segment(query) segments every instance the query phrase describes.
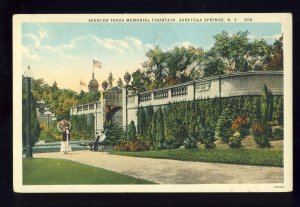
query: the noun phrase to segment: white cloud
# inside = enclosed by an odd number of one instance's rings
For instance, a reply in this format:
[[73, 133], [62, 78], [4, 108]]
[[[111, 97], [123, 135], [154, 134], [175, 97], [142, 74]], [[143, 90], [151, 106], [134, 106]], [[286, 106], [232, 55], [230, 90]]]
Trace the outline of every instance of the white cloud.
[[123, 53], [126, 50], [140, 50], [144, 49], [149, 48], [149, 45], [147, 44], [143, 44], [141, 40], [134, 37], [125, 37], [122, 39], [116, 39], [108, 38], [102, 39], [94, 35], [91, 35], [92, 38], [96, 41], [98, 45], [102, 46], [107, 49], [115, 50], [115, 51]]
[[271, 35], [263, 36], [262, 38], [264, 39], [275, 40], [280, 38], [281, 36], [281, 34], [274, 34], [276, 35]]
[[182, 47], [189, 48], [187, 47], [192, 46], [194, 45], [190, 42], [188, 41], [184, 41], [182, 42], [178, 42], [170, 46], [167, 50], [171, 50], [175, 48], [176, 47]]
[[42, 49], [46, 50], [52, 53], [56, 53], [61, 54], [65, 52], [67, 50], [73, 50], [81, 47], [82, 44], [88, 44], [92, 43], [89, 41], [94, 41], [96, 44], [102, 48], [115, 51], [121, 53], [123, 53], [128, 50], [133, 51], [140, 50], [144, 50], [149, 49], [154, 47], [150, 44], [143, 44], [141, 40], [137, 38], [133, 37], [125, 37], [121, 39], [104, 38], [100, 38], [93, 34], [89, 34], [82, 36], [76, 37], [72, 39], [67, 43], [54, 47], [50, 45], [40, 45], [40, 41], [39, 40], [35, 35], [31, 34], [27, 34], [29, 35], [31, 39], [35, 40], [36, 44], [35, 45]]
[[47, 37], [48, 37], [48, 33], [43, 29], [40, 29], [39, 32], [39, 39], [41, 40]]
[[34, 42], [34, 45], [37, 49], [40, 45], [40, 41], [39, 38], [35, 35], [31, 33], [28, 33], [24, 35], [25, 38], [29, 38], [30, 39]]
[[60, 57], [62, 58], [66, 58], [74, 60], [78, 60], [79, 58], [75, 56], [69, 55], [62, 55], [61, 53]]
[[263, 39], [271, 41], [274, 40], [279, 39], [281, 36], [281, 34], [276, 34], [272, 35], [264, 35], [266, 36], [259, 37], [252, 35], [251, 35], [246, 36], [250, 39]]
[[46, 46], [41, 46], [40, 49], [43, 49], [53, 53], [58, 52], [59, 52], [59, 48], [57, 47], [53, 47], [49, 45], [44, 45]]
[[34, 55], [34, 53], [30, 53], [30, 51], [24, 46], [22, 46], [22, 53], [24, 56], [34, 60], [36, 60], [40, 59], [40, 56], [39, 55], [35, 53]]
[[250, 39], [255, 39], [255, 36], [251, 35], [246, 36]]

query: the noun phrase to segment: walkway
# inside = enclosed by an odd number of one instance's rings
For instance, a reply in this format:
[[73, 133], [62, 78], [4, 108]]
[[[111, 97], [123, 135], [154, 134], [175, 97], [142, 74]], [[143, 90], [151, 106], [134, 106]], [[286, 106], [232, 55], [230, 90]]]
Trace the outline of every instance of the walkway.
[[98, 167], [144, 179], [162, 184], [242, 184], [275, 183], [283, 183], [283, 168], [273, 167], [247, 166], [240, 165], [222, 164], [198, 162], [180, 161], [163, 159], [143, 158], [114, 155], [109, 154], [105, 152], [77, 151], [67, 154], [63, 154], [59, 152], [45, 153], [39, 153], [33, 154], [34, 158], [60, 158], [74, 161], [93, 166]]

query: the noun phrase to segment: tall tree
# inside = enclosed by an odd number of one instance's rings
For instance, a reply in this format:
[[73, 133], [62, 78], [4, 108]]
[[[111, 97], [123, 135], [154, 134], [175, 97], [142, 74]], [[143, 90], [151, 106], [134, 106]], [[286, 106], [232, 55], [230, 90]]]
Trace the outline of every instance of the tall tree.
[[110, 89], [113, 85], [114, 77], [113, 79], [113, 75], [110, 71], [108, 79], [108, 86]]
[[268, 66], [267, 67], [268, 70], [283, 70], [283, 37], [282, 35], [279, 39], [274, 42], [272, 49], [272, 55], [271, 60]]
[[213, 48], [205, 54], [204, 67], [204, 72], [203, 76], [206, 77], [207, 77], [224, 74], [228, 64], [227, 63], [223, 58], [218, 55], [217, 51]]
[[148, 76], [149, 76], [156, 80], [159, 84], [162, 83], [163, 83], [164, 79], [168, 74], [167, 68], [166, 59], [167, 58], [165, 52], [162, 51], [159, 46], [157, 46], [153, 49], [150, 49], [146, 54], [147, 59], [148, 57], [147, 65], [148, 71]]
[[132, 74], [132, 85], [135, 91], [139, 92], [146, 91], [149, 86], [151, 82], [149, 78], [148, 77], [145, 72], [143, 72], [139, 69], [138, 69], [133, 73]]
[[202, 61], [203, 56], [203, 52], [202, 48], [197, 48], [190, 46], [188, 47], [176, 47], [173, 49], [166, 52], [166, 63], [168, 71], [168, 77], [167, 81], [168, 81], [171, 81], [171, 84], [167, 83], [167, 85], [171, 85], [176, 82], [180, 83], [185, 82], [191, 80], [200, 76], [200, 65]]
[[142, 72], [139, 68], [133, 75], [133, 85], [136, 86], [138, 91], [150, 90], [155, 89], [162, 87], [176, 84], [185, 82], [201, 76], [201, 63], [203, 59], [203, 52], [202, 48], [196, 48], [191, 46], [187, 47], [176, 47], [173, 49], [166, 51], [161, 50], [158, 46], [153, 49], [151, 49], [146, 53], [147, 61], [143, 65], [146, 71]]
[[123, 82], [121, 78], [119, 78], [117, 82], [117, 86], [120, 88], [124, 87], [123, 86]]
[[271, 46], [263, 39], [250, 42], [248, 37], [249, 33], [248, 31], [240, 31], [234, 34], [230, 34], [224, 31], [222, 33], [215, 36], [215, 41], [214, 45], [211, 49], [207, 54], [210, 59], [206, 64], [207, 67], [203, 70], [207, 73], [205, 73], [205, 77], [216, 73], [216, 69], [213, 69], [214, 66], [218, 66], [220, 68], [225, 67], [224, 72], [228, 73], [237, 72], [242, 72], [250, 70], [264, 70], [266, 66], [270, 60], [271, 54]]

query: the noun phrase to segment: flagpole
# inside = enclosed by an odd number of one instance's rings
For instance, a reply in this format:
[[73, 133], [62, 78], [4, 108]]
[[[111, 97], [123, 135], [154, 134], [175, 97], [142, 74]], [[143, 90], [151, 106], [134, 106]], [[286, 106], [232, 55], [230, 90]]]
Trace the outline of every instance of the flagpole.
[[93, 60], [93, 79], [94, 77], [94, 58]]

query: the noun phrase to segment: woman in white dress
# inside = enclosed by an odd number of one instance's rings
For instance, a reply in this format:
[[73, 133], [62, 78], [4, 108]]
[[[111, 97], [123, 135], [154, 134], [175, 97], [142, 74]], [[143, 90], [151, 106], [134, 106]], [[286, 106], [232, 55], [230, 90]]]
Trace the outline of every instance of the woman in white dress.
[[70, 143], [70, 131], [69, 126], [65, 126], [67, 127], [63, 128], [63, 136], [61, 142], [61, 152], [64, 152], [66, 154], [70, 151], [72, 151]]

